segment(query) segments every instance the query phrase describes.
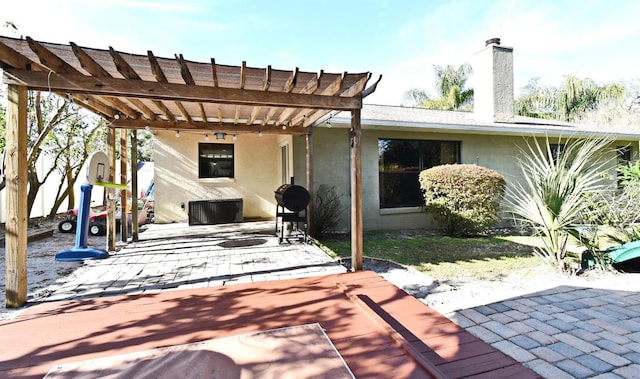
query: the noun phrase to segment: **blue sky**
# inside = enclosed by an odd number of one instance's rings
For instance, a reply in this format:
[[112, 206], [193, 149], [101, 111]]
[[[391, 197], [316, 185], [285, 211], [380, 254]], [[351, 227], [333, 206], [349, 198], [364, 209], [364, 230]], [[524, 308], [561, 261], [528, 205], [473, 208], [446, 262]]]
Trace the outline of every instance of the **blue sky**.
[[240, 65], [244, 59], [248, 66], [293, 70], [296, 66], [305, 71], [354, 72], [368, 71], [384, 77], [376, 92], [365, 100], [369, 103], [399, 105], [405, 91], [415, 87], [424, 88], [433, 94], [434, 76], [433, 65], [459, 64], [472, 61], [473, 54], [483, 48], [485, 39], [500, 37], [503, 45], [514, 48], [516, 95], [530, 78], [540, 77], [543, 84], [560, 86], [565, 74], [591, 78], [600, 83], [640, 78], [640, 0], [494, 0], [441, 1], [437, 0], [400, 0], [390, 1], [366, 0], [284, 1], [232, 0], [224, 1], [184, 0], [62, 0], [28, 1], [2, 1], [0, 8], [0, 22], [13, 21], [19, 28], [17, 34], [6, 28], [0, 28], [0, 34], [10, 36], [28, 35], [37, 40], [62, 43], [74, 42], [82, 46], [106, 49], [110, 46], [120, 51], [143, 54], [150, 49], [158, 56], [172, 57], [177, 53], [183, 54], [185, 59], [208, 62], [212, 57], [220, 64]]

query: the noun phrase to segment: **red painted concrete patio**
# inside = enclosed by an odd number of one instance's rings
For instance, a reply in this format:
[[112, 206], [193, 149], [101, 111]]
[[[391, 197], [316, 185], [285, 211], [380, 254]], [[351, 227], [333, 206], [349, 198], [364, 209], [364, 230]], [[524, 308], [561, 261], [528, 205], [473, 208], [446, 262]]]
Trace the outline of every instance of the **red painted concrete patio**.
[[3, 348], [0, 377], [32, 378], [43, 377], [54, 365], [265, 330], [314, 323], [320, 324], [357, 378], [424, 378], [439, 377], [462, 378], [498, 378], [505, 377], [534, 378], [538, 375], [464, 330], [424, 304], [369, 270], [352, 273], [228, 286], [165, 291], [153, 294], [118, 296], [44, 303], [31, 307], [15, 319], [0, 324], [0, 344]]

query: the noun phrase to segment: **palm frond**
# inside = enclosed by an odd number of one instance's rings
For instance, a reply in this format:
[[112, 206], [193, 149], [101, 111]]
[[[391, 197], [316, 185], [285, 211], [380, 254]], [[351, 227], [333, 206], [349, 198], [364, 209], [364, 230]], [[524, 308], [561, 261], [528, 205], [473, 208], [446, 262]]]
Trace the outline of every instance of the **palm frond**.
[[547, 137], [542, 145], [537, 139], [525, 140], [525, 146], [521, 148], [519, 162], [523, 180], [514, 184], [508, 189], [506, 199], [511, 212], [516, 219], [532, 228], [542, 238], [543, 246], [537, 254], [545, 257], [544, 261], [554, 259], [559, 268], [564, 268], [564, 260], [569, 233], [587, 209], [588, 204], [585, 200], [585, 195], [603, 190], [606, 185], [603, 181], [601, 174], [610, 163], [612, 154], [606, 154], [606, 149], [612, 140], [607, 137], [588, 139], [569, 140], [564, 150], [554, 155]]

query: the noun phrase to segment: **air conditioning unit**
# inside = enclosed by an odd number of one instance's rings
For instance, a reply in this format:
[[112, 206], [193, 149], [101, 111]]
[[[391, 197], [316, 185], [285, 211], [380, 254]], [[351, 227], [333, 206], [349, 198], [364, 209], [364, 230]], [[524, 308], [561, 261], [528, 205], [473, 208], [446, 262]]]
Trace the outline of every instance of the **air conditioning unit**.
[[188, 221], [189, 225], [208, 225], [230, 223], [243, 222], [243, 203], [242, 199], [223, 199], [221, 200], [205, 200], [189, 201], [188, 206]]

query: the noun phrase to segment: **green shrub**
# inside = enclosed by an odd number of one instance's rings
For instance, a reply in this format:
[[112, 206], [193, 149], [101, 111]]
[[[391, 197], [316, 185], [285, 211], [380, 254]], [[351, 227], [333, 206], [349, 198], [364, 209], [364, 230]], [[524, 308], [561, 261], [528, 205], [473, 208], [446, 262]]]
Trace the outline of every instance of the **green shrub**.
[[312, 218], [309, 233], [313, 238], [319, 238], [334, 228], [340, 220], [343, 210], [338, 196], [334, 186], [329, 186], [322, 184], [318, 188], [313, 195], [313, 207]]
[[456, 236], [478, 234], [487, 230], [499, 221], [499, 208], [505, 187], [505, 178], [496, 171], [475, 165], [458, 164], [456, 165], [441, 165], [422, 171], [419, 177], [420, 185], [424, 195], [426, 211], [443, 227], [446, 233]]
[[581, 223], [596, 225], [608, 227], [608, 237], [614, 242], [622, 244], [640, 239], [640, 160], [635, 162], [622, 164], [617, 168], [618, 174], [617, 181], [610, 177], [612, 183], [608, 189], [585, 195], [588, 206], [586, 210], [582, 215]]

